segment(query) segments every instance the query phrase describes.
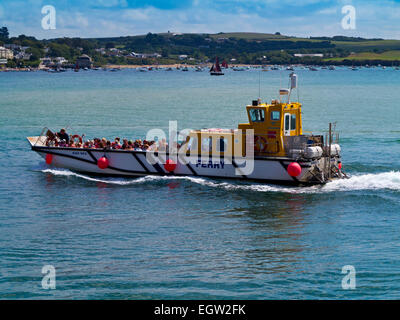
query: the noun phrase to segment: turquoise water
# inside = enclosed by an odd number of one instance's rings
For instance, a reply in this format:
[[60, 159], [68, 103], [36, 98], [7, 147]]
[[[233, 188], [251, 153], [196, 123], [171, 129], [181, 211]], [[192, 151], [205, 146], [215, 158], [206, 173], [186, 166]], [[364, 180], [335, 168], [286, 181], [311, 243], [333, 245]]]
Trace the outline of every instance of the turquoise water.
[[[31, 151], [24, 137], [39, 134], [44, 126], [56, 129], [69, 126], [69, 133], [85, 134], [89, 137], [144, 137], [148, 129], [157, 127], [168, 131], [168, 120], [178, 120], [178, 128], [233, 127], [246, 120], [245, 105], [258, 97], [260, 76], [262, 99], [276, 98], [279, 87], [286, 86], [289, 72], [229, 71], [222, 77], [211, 77], [205, 72], [156, 71], [144, 73], [128, 70], [117, 72], [94, 71], [51, 74], [42, 72], [26, 73], [0, 73], [0, 176], [0, 299], [26, 298], [69, 299], [315, 299], [400, 298], [400, 89], [400, 72], [389, 68], [352, 71], [347, 69], [311, 71], [299, 70], [300, 100], [303, 104], [303, 128], [318, 133], [325, 131], [330, 121], [337, 121], [343, 152], [343, 168], [353, 176], [349, 180], [334, 182], [322, 187], [299, 188], [198, 178], [148, 177], [134, 179], [89, 177], [68, 171], [47, 167], [41, 157]], [[41, 287], [43, 265], [53, 265], [56, 270], [56, 290], [46, 290]], [[350, 264], [356, 269], [356, 290], [343, 290], [341, 268]]]

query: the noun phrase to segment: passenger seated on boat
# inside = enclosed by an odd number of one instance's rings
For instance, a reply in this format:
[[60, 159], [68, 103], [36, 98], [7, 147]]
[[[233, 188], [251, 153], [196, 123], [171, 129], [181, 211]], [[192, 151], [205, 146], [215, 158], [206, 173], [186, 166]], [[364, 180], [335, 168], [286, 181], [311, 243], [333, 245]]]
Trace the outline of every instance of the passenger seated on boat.
[[141, 151], [141, 149], [139, 144], [137, 140], [136, 140], [133, 145], [134, 150], [137, 151]]
[[127, 139], [123, 139], [123, 143], [121, 147], [121, 149], [125, 150], [127, 148], [128, 144], [128, 140]]
[[101, 142], [99, 138], [94, 138], [94, 148], [100, 148], [100, 142]]
[[67, 147], [68, 145], [65, 140], [61, 140], [58, 144], [59, 147]]
[[61, 140], [65, 140], [68, 145], [69, 141], [69, 135], [67, 134], [65, 129], [63, 128], [60, 130], [61, 131], [56, 134], [59, 139]]
[[121, 149], [122, 146], [120, 142], [120, 138], [118, 137], [117, 136], [112, 144], [112, 148], [115, 149]]
[[153, 140], [149, 142], [149, 146], [147, 150], [150, 151], [152, 151], [157, 152], [158, 150], [157, 145], [154, 140]]
[[105, 149], [110, 150], [111, 150], [112, 146], [111, 148], [111, 143], [108, 139], [106, 142]]
[[160, 142], [159, 140], [158, 147], [158, 151], [166, 151], [167, 149], [167, 145], [166, 140], [164, 137]]
[[126, 150], [133, 150], [133, 141], [131, 140], [129, 140], [127, 145]]
[[89, 148], [94, 149], [95, 147], [96, 149], [95, 144], [94, 140], [90, 140], [88, 141], [89, 143]]
[[70, 143], [68, 145], [69, 147], [73, 148], [77, 147], [76, 146], [74, 142], [74, 140], [70, 140]]
[[49, 130], [47, 130], [46, 135], [46, 143], [45, 141], [46, 146], [54, 146], [56, 142], [57, 138], [55, 134]]

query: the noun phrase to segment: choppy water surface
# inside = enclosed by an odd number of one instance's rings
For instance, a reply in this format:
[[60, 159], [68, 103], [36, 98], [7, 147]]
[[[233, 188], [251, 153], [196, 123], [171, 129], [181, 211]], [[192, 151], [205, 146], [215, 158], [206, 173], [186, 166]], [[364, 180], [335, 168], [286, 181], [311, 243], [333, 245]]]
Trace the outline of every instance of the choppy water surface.
[[[259, 71], [237, 72], [228, 71], [224, 77], [210, 77], [207, 73], [157, 71], [144, 73], [128, 70], [118, 72], [92, 71], [55, 74], [41, 73], [0, 73], [0, 175], [0, 298], [179, 299], [315, 299], [400, 298], [400, 107], [400, 72], [389, 68], [352, 71], [347, 69], [311, 71], [300, 70], [300, 99], [303, 104], [304, 129], [320, 133], [326, 129], [329, 121], [336, 121], [341, 135], [344, 166], [352, 179], [330, 183], [326, 186], [301, 188], [189, 177], [145, 177], [134, 179], [91, 177], [46, 166], [41, 158], [30, 150], [25, 137], [39, 134], [44, 126], [56, 129], [69, 125], [69, 131], [93, 137], [144, 137], [149, 128], [157, 127], [167, 130], [169, 120], [177, 120], [179, 128], [232, 127], [246, 120], [245, 105], [258, 96]], [[268, 100], [275, 98], [278, 88], [286, 85], [288, 72], [271, 71], [261, 73], [261, 95]], [[41, 289], [42, 267], [49, 264], [56, 268], [57, 288], [52, 291]], [[343, 290], [341, 270], [347, 264], [356, 268], [356, 290]]]

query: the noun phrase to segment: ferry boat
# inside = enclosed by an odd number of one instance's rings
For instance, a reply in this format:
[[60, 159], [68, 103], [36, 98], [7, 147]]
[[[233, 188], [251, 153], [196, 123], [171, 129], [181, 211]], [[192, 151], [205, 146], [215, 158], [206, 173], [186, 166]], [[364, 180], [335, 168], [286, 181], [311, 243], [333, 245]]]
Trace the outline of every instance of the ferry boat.
[[280, 89], [278, 99], [263, 103], [259, 98], [245, 107], [249, 122], [240, 124], [234, 129], [210, 128], [190, 131], [179, 149], [169, 147], [167, 151], [145, 151], [79, 148], [52, 146], [51, 140], [54, 134], [45, 128], [40, 136], [28, 137], [31, 149], [44, 158], [49, 165], [95, 175], [116, 176], [138, 176], [153, 175], [196, 176], [216, 178], [232, 178], [242, 180], [253, 180], [271, 183], [301, 185], [324, 184], [333, 179], [340, 179], [348, 177], [342, 169], [341, 149], [338, 143], [339, 137], [330, 123], [329, 133], [324, 136], [304, 132], [302, 122], [302, 106], [300, 102], [292, 102], [290, 98], [293, 90], [297, 88], [297, 74], [291, 73], [289, 81], [289, 89]]

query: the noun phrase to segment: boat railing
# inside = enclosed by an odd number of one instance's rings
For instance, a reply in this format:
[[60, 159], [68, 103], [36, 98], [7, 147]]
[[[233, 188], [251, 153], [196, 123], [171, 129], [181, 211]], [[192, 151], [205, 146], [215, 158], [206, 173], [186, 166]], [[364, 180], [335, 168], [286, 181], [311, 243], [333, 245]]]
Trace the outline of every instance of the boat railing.
[[35, 141], [34, 146], [40, 145], [45, 147], [47, 139], [49, 136], [49, 131], [52, 135], [53, 134], [49, 128], [48, 127], [44, 127], [42, 130], [40, 135], [39, 135], [37, 140]]

